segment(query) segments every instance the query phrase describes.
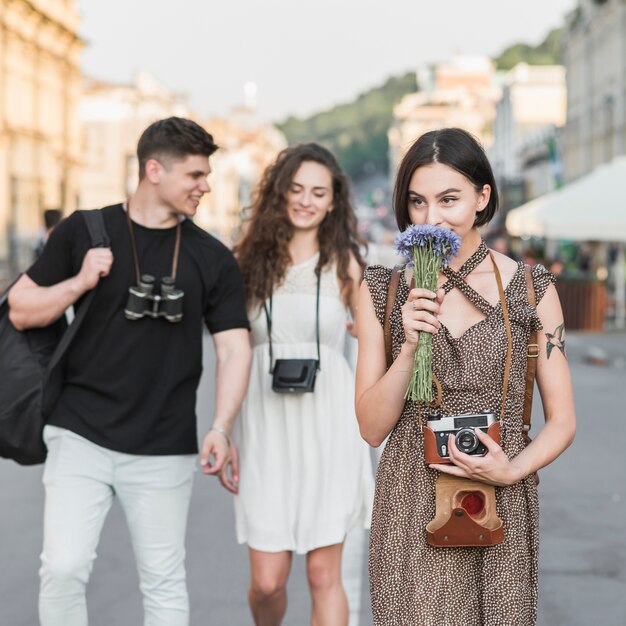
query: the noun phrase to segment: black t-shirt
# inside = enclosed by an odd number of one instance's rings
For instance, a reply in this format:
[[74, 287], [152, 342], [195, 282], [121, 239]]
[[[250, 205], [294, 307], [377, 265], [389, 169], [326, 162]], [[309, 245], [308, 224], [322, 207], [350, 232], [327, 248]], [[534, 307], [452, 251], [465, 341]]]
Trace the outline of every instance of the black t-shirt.
[[[132, 454], [159, 455], [197, 453], [195, 404], [197, 387], [202, 369], [202, 342], [203, 320], [212, 334], [235, 328], [249, 328], [240, 273], [234, 257], [224, 245], [188, 220], [182, 223], [176, 287], [184, 291], [183, 320], [177, 323], [149, 317], [131, 321], [124, 314], [129, 289], [136, 281], [129, 230], [122, 204], [102, 209], [114, 259], [110, 274], [100, 280], [90, 308], [67, 353], [64, 368], [64, 387], [49, 423], [72, 431], [105, 448]], [[51, 286], [77, 274], [91, 242], [83, 216], [75, 212], [56, 227], [38, 260], [26, 273], [40, 286]], [[141, 274], [152, 274], [157, 280], [171, 274], [176, 228], [152, 229], [133, 223]]]

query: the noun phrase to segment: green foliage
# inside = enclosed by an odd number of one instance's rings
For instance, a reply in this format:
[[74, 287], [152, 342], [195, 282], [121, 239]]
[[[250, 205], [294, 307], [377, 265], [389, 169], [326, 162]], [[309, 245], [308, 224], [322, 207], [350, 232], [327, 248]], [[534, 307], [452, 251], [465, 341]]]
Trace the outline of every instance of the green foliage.
[[353, 102], [340, 105], [306, 119], [291, 117], [278, 126], [285, 134], [290, 145], [302, 142], [315, 141], [327, 147], [336, 155], [347, 174], [355, 180], [376, 173], [387, 173], [389, 168], [387, 132], [392, 122], [393, 108], [406, 94], [415, 92], [417, 88], [415, 72], [411, 72], [399, 77], [391, 77], [380, 87], [372, 89], [362, 94]]
[[563, 28], [560, 28], [551, 30], [544, 41], [537, 46], [531, 46], [527, 44], [519, 43], [509, 47], [502, 52], [500, 56], [495, 59], [497, 69], [502, 70], [509, 70], [518, 63], [523, 62], [533, 65], [546, 65], [559, 64], [561, 57], [560, 44], [563, 33]]
[[[389, 169], [387, 132], [392, 122], [393, 108], [405, 95], [417, 91], [416, 76], [414, 71], [399, 77], [391, 77], [381, 86], [361, 94], [354, 102], [341, 104], [305, 119], [291, 117], [277, 125], [285, 134], [290, 145], [303, 142], [316, 141], [332, 150], [349, 176], [356, 180], [378, 173], [387, 174]], [[558, 64], [560, 59], [560, 43], [563, 29], [553, 29], [537, 47], [519, 43], [508, 48], [495, 60], [497, 69], [508, 70], [520, 62], [538, 65]]]

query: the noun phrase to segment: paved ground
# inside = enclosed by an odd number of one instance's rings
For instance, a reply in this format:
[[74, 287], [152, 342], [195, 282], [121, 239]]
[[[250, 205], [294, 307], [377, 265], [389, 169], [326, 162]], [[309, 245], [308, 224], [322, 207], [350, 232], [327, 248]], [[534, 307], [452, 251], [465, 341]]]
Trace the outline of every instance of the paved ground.
[[[567, 342], [575, 385], [579, 424], [576, 442], [560, 460], [541, 472], [542, 530], [541, 538], [539, 626], [623, 626], [626, 622], [626, 411], [626, 334], [571, 334]], [[231, 498], [214, 481], [198, 475], [191, 507], [188, 541], [188, 569], [193, 624], [205, 626], [235, 626], [251, 624], [246, 603], [247, 551], [235, 542]], [[42, 492], [40, 468], [24, 468], [0, 460], [0, 626], [36, 626], [37, 562], [41, 541]], [[106, 524], [88, 594], [92, 626], [138, 626], [141, 622], [141, 607], [129, 540], [120, 509], [114, 508]], [[365, 533], [350, 536], [344, 570], [353, 608], [351, 626], [370, 625], [365, 586]], [[302, 558], [296, 558], [289, 588], [290, 605], [285, 625], [298, 626], [308, 624], [309, 603]], [[207, 425], [210, 388], [206, 385], [199, 398], [202, 428]], [[213, 362], [208, 350], [205, 375], [210, 380]], [[585, 359], [590, 356], [606, 365], [591, 365]], [[542, 420], [539, 408], [533, 415], [535, 425]]]

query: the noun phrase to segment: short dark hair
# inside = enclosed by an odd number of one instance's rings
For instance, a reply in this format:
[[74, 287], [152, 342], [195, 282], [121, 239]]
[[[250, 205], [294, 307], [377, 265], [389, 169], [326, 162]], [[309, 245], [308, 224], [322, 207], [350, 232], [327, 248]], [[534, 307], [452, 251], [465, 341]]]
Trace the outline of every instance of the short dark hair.
[[140, 181], [145, 175], [145, 165], [148, 160], [169, 157], [176, 160], [181, 160], [190, 155], [204, 155], [208, 157], [219, 148], [214, 142], [212, 135], [199, 125], [188, 119], [177, 117], [170, 117], [153, 123], [145, 129], [140, 138], [137, 147], [137, 154], [139, 165], [139, 175]]
[[438, 130], [430, 131], [420, 136], [411, 146], [403, 158], [398, 169], [393, 195], [393, 206], [397, 224], [401, 232], [411, 224], [408, 211], [409, 200], [408, 195], [410, 181], [417, 168], [434, 163], [439, 163], [449, 166], [467, 178], [477, 191], [481, 191], [484, 185], [488, 184], [491, 188], [490, 200], [484, 210], [477, 213], [474, 226], [483, 226], [491, 221], [498, 209], [499, 201], [496, 181], [490, 164], [484, 150], [478, 140], [465, 130], [458, 128], [446, 128]]

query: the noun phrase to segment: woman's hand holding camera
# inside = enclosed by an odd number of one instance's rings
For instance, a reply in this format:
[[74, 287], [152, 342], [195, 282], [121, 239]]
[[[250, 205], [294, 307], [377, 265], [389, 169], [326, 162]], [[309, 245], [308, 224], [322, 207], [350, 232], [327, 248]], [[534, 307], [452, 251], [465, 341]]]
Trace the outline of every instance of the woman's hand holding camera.
[[437, 333], [441, 326], [441, 324], [437, 318], [445, 293], [443, 289], [439, 289], [436, 293], [427, 289], [421, 288], [412, 288], [406, 301], [402, 308], [402, 319], [406, 343], [411, 345], [414, 349], [417, 348], [419, 332], [427, 332], [433, 334]]
[[508, 458], [500, 446], [487, 434], [477, 427], [475, 432], [478, 439], [487, 449], [487, 453], [482, 456], [470, 455], [460, 451], [456, 445], [454, 436], [450, 435], [448, 439], [449, 458], [453, 464], [432, 464], [428, 466], [438, 471], [460, 477], [479, 481], [496, 486], [506, 486], [514, 484], [524, 478], [523, 472]]

